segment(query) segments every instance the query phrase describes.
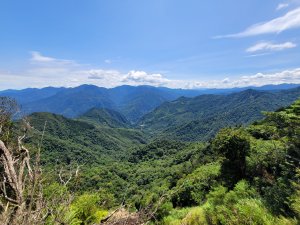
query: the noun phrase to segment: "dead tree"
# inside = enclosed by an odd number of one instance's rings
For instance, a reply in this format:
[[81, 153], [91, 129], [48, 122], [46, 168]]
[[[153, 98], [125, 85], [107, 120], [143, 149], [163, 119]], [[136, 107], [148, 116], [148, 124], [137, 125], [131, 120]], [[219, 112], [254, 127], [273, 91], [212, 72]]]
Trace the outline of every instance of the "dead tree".
[[40, 222], [44, 219], [43, 217], [47, 214], [44, 207], [41, 182], [41, 172], [39, 160], [40, 155], [39, 154], [40, 149], [38, 149], [34, 165], [31, 166], [30, 161], [30, 151], [24, 146], [23, 142], [26, 137], [27, 132], [29, 128], [28, 123], [24, 121], [24, 128], [22, 134], [14, 137], [9, 141], [8, 139], [4, 140], [10, 130], [7, 126], [10, 122], [11, 118], [17, 111], [17, 106], [15, 101], [8, 98], [1, 97], [0, 100], [0, 218], [1, 224], [25, 224], [41, 224]]
[[75, 171], [75, 173], [71, 167], [70, 167], [67, 176], [66, 173], [65, 175], [66, 171], [64, 171], [63, 167], [61, 167], [58, 174], [59, 180], [61, 185], [66, 186], [70, 183], [69, 182], [73, 179], [73, 175], [75, 179], [76, 178], [77, 178], [79, 174], [79, 170], [82, 165], [78, 165], [78, 163]]
[[[42, 173], [40, 165], [40, 154], [42, 143], [44, 137], [47, 121], [45, 122], [43, 131], [38, 133], [33, 129], [27, 121], [23, 118], [22, 123], [18, 123], [21, 130], [12, 134], [11, 118], [18, 112], [18, 108], [16, 102], [9, 98], [0, 97], [0, 225], [31, 225], [33, 224], [42, 225], [49, 222], [56, 225], [69, 224], [69, 218], [65, 216], [69, 209], [74, 196], [68, 192], [63, 196], [55, 196], [55, 193], [49, 197], [43, 196]], [[66, 187], [72, 179], [78, 177], [80, 167], [78, 164], [75, 171], [70, 168], [68, 174], [61, 168], [58, 174], [60, 185]], [[27, 137], [29, 132], [33, 132], [41, 137], [36, 148], [32, 146], [28, 148], [25, 146], [24, 142]]]

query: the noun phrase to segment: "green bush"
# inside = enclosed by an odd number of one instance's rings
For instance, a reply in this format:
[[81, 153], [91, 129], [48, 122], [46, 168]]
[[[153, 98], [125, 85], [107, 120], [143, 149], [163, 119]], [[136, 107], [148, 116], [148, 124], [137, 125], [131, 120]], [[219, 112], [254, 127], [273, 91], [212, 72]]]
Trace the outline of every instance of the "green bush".
[[284, 218], [278, 218], [271, 214], [271, 212], [266, 208], [258, 194], [246, 181], [239, 181], [233, 190], [227, 192], [226, 188], [221, 186], [215, 189], [208, 194], [208, 204], [204, 206], [206, 217], [210, 224], [238, 225], [242, 224], [249, 225], [255, 225], [253, 224], [262, 225], [285, 224], [295, 224], [295, 221], [290, 219]]
[[190, 211], [186, 216], [181, 222], [181, 225], [208, 225], [208, 223], [206, 218], [205, 209], [204, 211], [203, 207], [197, 207], [190, 210]]
[[211, 186], [217, 183], [217, 179], [220, 174], [220, 162], [211, 163], [198, 167], [195, 171], [184, 178], [180, 179], [177, 184], [176, 188], [176, 192], [173, 198], [173, 203], [177, 206], [189, 206], [199, 204], [203, 202], [207, 193]]
[[231, 188], [237, 181], [245, 178], [246, 170], [246, 157], [249, 153], [250, 149], [250, 136], [244, 129], [240, 128], [225, 128], [220, 131], [212, 142], [211, 147], [213, 151], [220, 155], [224, 156], [225, 158], [222, 165], [222, 174], [225, 180]]
[[76, 213], [76, 217], [84, 224], [89, 224], [98, 223], [109, 213], [105, 210], [103, 210], [99, 204], [100, 200], [100, 196], [96, 194], [90, 194], [86, 193], [78, 197], [74, 202], [71, 207], [71, 210], [75, 212]]

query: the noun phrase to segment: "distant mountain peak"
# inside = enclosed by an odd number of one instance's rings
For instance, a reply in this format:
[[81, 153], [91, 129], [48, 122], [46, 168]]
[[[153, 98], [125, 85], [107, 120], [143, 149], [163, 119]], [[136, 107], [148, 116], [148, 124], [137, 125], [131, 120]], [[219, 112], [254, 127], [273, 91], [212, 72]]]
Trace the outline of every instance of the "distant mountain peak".
[[260, 87], [251, 87], [252, 91], [247, 88], [217, 89], [194, 90], [182, 89], [172, 89], [164, 87], [155, 87], [146, 85], [140, 86], [135, 86], [125, 85], [113, 88], [106, 88], [100, 87], [90, 84], [85, 84], [80, 86], [71, 88], [60, 88], [48, 87], [39, 89], [37, 88], [32, 88], [21, 90], [0, 91], [0, 96], [8, 96], [17, 100], [22, 105], [23, 113], [28, 114], [35, 112], [50, 112], [63, 115], [70, 118], [77, 117], [93, 107], [104, 108], [111, 109], [120, 112], [131, 122], [135, 123], [145, 115], [167, 102], [173, 101], [177, 99], [183, 103], [194, 97], [200, 101], [205, 98], [210, 99], [212, 94], [218, 95], [218, 99], [222, 96], [243, 91], [245, 96], [250, 95], [258, 96], [264, 88], [270, 92], [275, 92], [292, 87], [296, 87], [300, 85], [292, 84], [271, 85]]

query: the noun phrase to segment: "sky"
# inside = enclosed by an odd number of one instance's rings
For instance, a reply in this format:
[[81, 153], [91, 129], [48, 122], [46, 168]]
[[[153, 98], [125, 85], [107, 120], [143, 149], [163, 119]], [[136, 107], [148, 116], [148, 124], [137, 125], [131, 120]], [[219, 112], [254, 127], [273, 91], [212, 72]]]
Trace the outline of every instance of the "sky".
[[300, 0], [209, 0], [84, 0], [28, 0], [24, 1], [10, 0], [0, 0], [0, 90], [33, 87], [59, 86], [72, 87], [84, 84], [92, 84], [104, 87], [113, 87], [123, 85], [141, 85], [164, 86], [174, 88], [225, 88], [287, 83], [300, 83]]

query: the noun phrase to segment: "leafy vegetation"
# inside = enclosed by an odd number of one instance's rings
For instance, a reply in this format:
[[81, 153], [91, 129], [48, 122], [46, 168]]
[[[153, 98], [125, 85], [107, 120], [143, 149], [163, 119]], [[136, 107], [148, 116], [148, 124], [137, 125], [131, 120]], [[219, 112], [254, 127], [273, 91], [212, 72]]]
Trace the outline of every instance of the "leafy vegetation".
[[295, 101], [300, 96], [300, 88], [275, 92], [266, 92], [251, 90], [246, 90], [242, 92], [226, 95], [203, 95], [193, 98], [187, 98], [183, 97], [171, 102], [164, 103], [153, 111], [143, 117], [139, 123], [147, 131], [153, 135], [157, 135], [169, 138], [186, 141], [199, 141], [208, 140], [214, 136], [221, 128], [232, 126], [248, 124], [258, 119], [263, 119], [262, 111], [272, 111], [284, 106], [288, 105]]
[[[213, 173], [214, 169], [209, 170], [213, 175], [209, 175], [210, 179], [215, 179], [215, 182], [210, 184], [206, 191], [205, 200], [198, 203], [198, 207], [189, 210], [175, 209], [167, 216], [162, 220], [162, 224], [299, 224], [299, 214], [298, 208], [299, 194], [299, 149], [300, 101], [298, 100], [291, 106], [278, 112], [266, 113], [267, 118], [246, 128], [228, 128], [221, 130], [214, 140], [213, 139], [209, 147], [220, 157], [221, 163], [221, 169], [218, 177], [213, 177], [219, 173]], [[192, 182], [196, 178], [191, 178], [187, 180], [193, 183], [192, 188], [183, 188], [185, 195], [193, 197], [187, 202], [195, 204], [195, 193], [200, 194], [202, 189], [195, 192], [195, 188], [201, 188], [204, 184]], [[192, 174], [201, 169], [203, 172], [197, 176], [198, 180], [207, 173], [200, 165]], [[180, 212], [186, 212], [181, 216], [173, 216]], [[204, 182], [205, 185], [211, 182]], [[193, 206], [185, 204], [184, 206]]]
[[195, 90], [180, 90], [164, 88], [159, 88], [148, 86], [139, 86], [137, 87], [124, 85], [119, 87], [108, 89], [91, 85], [83, 85], [75, 88], [51, 88], [51, 87], [40, 89], [9, 90], [0, 92], [0, 96], [7, 96], [16, 99], [21, 106], [22, 104], [22, 109], [25, 114], [29, 114], [35, 112], [49, 112], [66, 116], [72, 118], [80, 116], [92, 108], [104, 108], [118, 111], [124, 115], [131, 122], [136, 122], [144, 115], [166, 101], [174, 100], [181, 96], [196, 96], [202, 92]]
[[130, 123], [123, 115], [116, 111], [110, 109], [98, 108], [93, 108], [88, 111], [79, 117], [80, 120], [83, 120], [97, 125], [101, 125], [111, 127], [113, 128], [120, 127], [126, 128], [130, 127]]
[[[46, 187], [43, 191], [49, 208], [53, 209], [51, 215], [47, 217], [47, 224], [109, 224], [109, 219], [120, 221], [125, 218], [132, 220], [132, 224], [140, 224], [146, 221], [155, 224], [169, 225], [176, 224], [299, 224], [300, 216], [300, 99], [291, 105], [273, 112], [264, 112], [264, 119], [245, 126], [223, 128], [207, 142], [185, 142], [173, 140], [173, 136], [162, 135], [150, 138], [149, 133], [134, 129], [121, 123], [123, 117], [115, 112], [95, 109], [78, 119], [70, 119], [50, 113], [34, 113], [27, 119], [34, 128], [25, 141], [26, 147], [34, 149], [39, 145], [40, 133], [45, 130], [41, 150], [41, 160], [43, 168], [43, 182]], [[247, 91], [240, 94], [213, 97], [220, 101], [219, 107], [224, 98], [234, 98], [227, 107], [229, 115], [235, 115], [232, 106], [240, 113], [248, 111], [243, 101], [253, 100], [258, 108], [266, 104], [265, 100], [271, 101], [276, 93], [264, 93]], [[178, 108], [170, 106], [169, 111], [175, 110], [180, 115], [178, 111], [183, 110], [181, 118], [193, 116], [185, 108], [193, 107], [188, 99], [180, 99], [171, 103], [165, 103], [162, 108], [173, 104], [177, 106], [178, 101], [187, 105]], [[299, 91], [295, 89], [277, 102], [289, 101]], [[121, 206], [126, 208], [126, 214], [122, 211], [114, 217], [109, 215]], [[12, 129], [11, 121], [6, 124], [6, 130]], [[275, 103], [270, 102], [268, 107], [273, 107]], [[74, 174], [72, 179], [67, 179], [70, 175]], [[202, 96], [197, 98], [208, 98], [208, 96]], [[212, 104], [211, 109], [218, 106]], [[174, 117], [175, 125], [178, 119]]]
[[[136, 123], [145, 115], [151, 112], [157, 107], [166, 102], [175, 100], [180, 97], [193, 97], [205, 94], [226, 94], [235, 93], [246, 90], [248, 88], [218, 89], [203, 89], [199, 90], [177, 89], [171, 89], [162, 87], [142, 86], [137, 87], [125, 85], [109, 89], [90, 85], [82, 85], [74, 88], [58, 88], [48, 87], [40, 89], [32, 88], [21, 90], [12, 90], [0, 91], [0, 96], [7, 96], [16, 99], [18, 103], [22, 106], [22, 112], [27, 115], [34, 112], [49, 112], [62, 115], [70, 118], [74, 118], [83, 114], [93, 108], [100, 108], [111, 109], [119, 112], [125, 116], [131, 123]], [[299, 86], [295, 84], [284, 84], [280, 85], [269, 85], [261, 87], [250, 87], [253, 89], [275, 93], [281, 90], [290, 89]], [[284, 91], [277, 95], [285, 103], [278, 106], [284, 106], [289, 104], [296, 99], [291, 99], [288, 95], [294, 95], [298, 96], [296, 88], [295, 94], [290, 91]], [[255, 105], [253, 107], [257, 117], [261, 109], [255, 110]], [[266, 110], [274, 110], [277, 108], [266, 108]], [[272, 98], [272, 101], [277, 101], [277, 98]], [[209, 107], [209, 103], [200, 107], [204, 106]], [[225, 123], [225, 126], [231, 124]], [[212, 98], [211, 95], [206, 97]], [[215, 119], [223, 119], [221, 117]], [[284, 95], [287, 98], [284, 100]]]

